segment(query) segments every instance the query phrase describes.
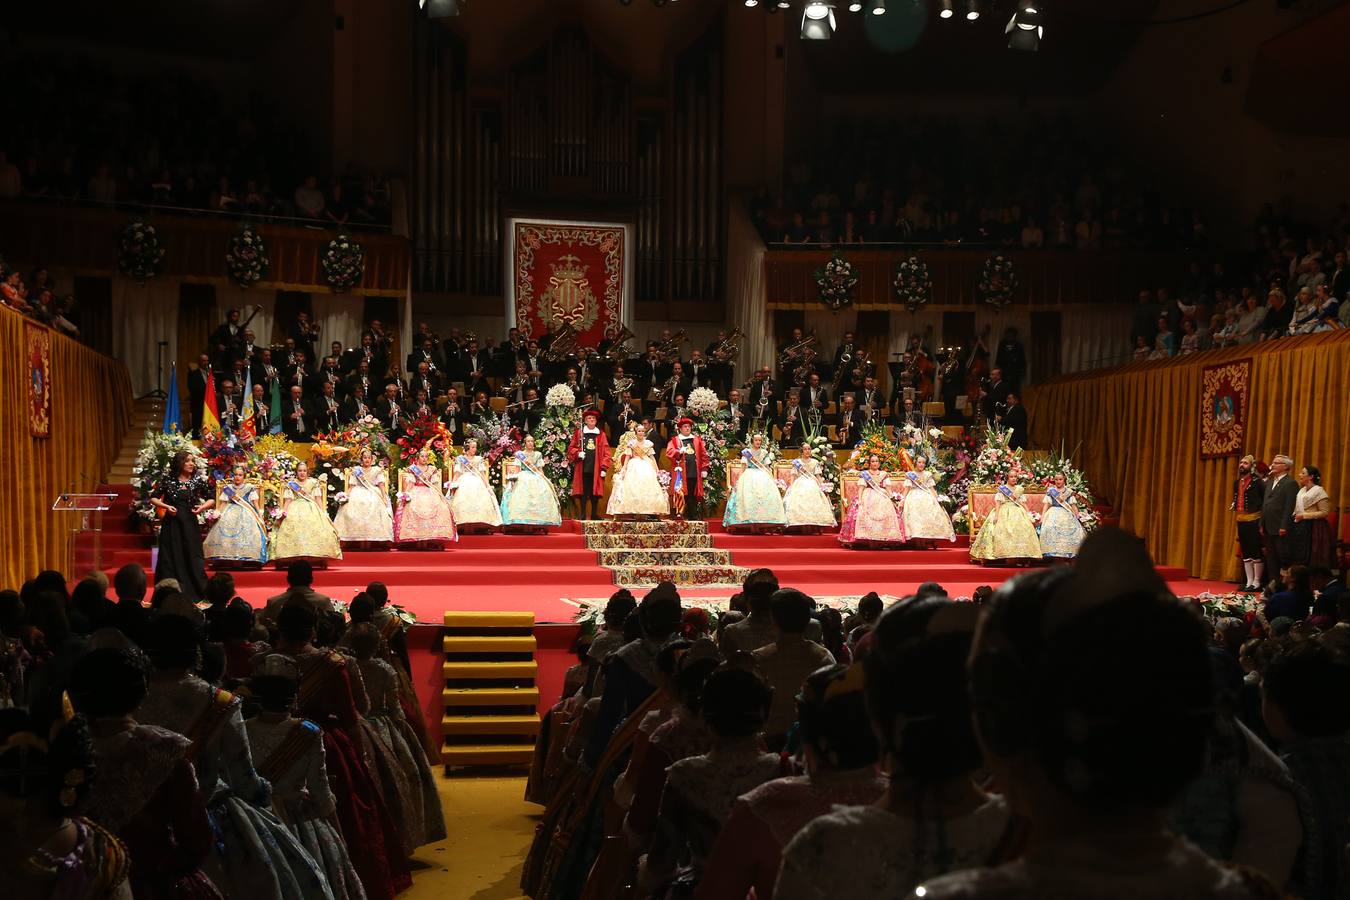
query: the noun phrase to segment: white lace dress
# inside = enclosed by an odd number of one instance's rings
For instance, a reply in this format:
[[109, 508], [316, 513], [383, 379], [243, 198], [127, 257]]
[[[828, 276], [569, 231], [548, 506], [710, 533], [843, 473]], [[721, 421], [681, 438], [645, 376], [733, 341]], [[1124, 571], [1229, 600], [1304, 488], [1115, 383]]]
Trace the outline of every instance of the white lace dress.
[[651, 441], [645, 439], [639, 442], [634, 436], [623, 438], [619, 448], [619, 465], [613, 478], [613, 485], [606, 512], [610, 516], [633, 515], [663, 516], [670, 513], [667, 492], [660, 482], [654, 447]]

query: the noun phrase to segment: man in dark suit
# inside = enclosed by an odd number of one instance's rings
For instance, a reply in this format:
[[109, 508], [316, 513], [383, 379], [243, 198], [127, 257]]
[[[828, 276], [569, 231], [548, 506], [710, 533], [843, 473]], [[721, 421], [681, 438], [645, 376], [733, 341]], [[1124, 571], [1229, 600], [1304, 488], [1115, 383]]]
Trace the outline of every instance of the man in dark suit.
[[346, 385], [343, 377], [338, 367], [337, 358], [332, 355], [324, 359], [321, 367], [315, 378], [322, 395], [324, 385], [332, 383], [335, 395], [340, 402], [343, 398]]
[[317, 388], [317, 383], [308, 365], [308, 360], [303, 350], [296, 349], [293, 355], [295, 361], [293, 365], [282, 372], [283, 388], [300, 388], [302, 395], [309, 397]]
[[630, 423], [641, 416], [640, 410], [632, 395], [632, 390], [626, 390], [617, 398], [606, 403], [605, 416], [610, 438], [612, 443], [617, 443], [619, 437], [627, 431]]
[[429, 362], [422, 360], [417, 365], [408, 382], [408, 393], [414, 397], [418, 391], [425, 391], [429, 398], [436, 398], [441, 392], [441, 383], [439, 379], [434, 373]]
[[673, 378], [673, 383], [667, 388], [663, 392], [656, 402], [656, 406], [664, 406], [671, 409], [678, 405], [676, 401], [676, 397], [687, 397], [689, 389], [689, 384], [684, 372], [682, 363], [678, 361], [671, 364], [669, 373], [666, 377], [668, 382]]
[[419, 338], [419, 343], [407, 357], [405, 369], [410, 372], [416, 372], [421, 362], [427, 362], [432, 372], [439, 373], [445, 368], [445, 362], [441, 354], [436, 349], [434, 340], [429, 336]]
[[752, 414], [743, 402], [740, 390], [733, 387], [728, 393], [727, 404], [727, 411], [732, 417], [735, 439], [740, 442], [745, 442]]
[[859, 434], [862, 423], [862, 416], [855, 407], [855, 399], [852, 393], [843, 395], [839, 408], [835, 415], [836, 441], [836, 447], [843, 448], [853, 447], [859, 439]]
[[865, 422], [881, 421], [882, 401], [880, 392], [877, 388], [875, 377], [869, 375], [864, 380], [862, 388], [855, 398], [855, 403], [863, 417]]
[[1342, 250], [1335, 253], [1334, 257], [1333, 270], [1329, 279], [1330, 291], [1335, 298], [1343, 302], [1350, 298], [1350, 269], [1347, 265], [1346, 253]]
[[243, 338], [243, 329], [240, 324], [240, 309], [232, 308], [227, 311], [226, 321], [214, 330], [210, 338], [213, 360], [218, 366], [225, 364], [226, 360], [237, 353]]
[[491, 354], [479, 348], [477, 341], [470, 341], [464, 354], [462, 364], [465, 388], [469, 394], [475, 394], [480, 391], [488, 391], [487, 375], [492, 371], [492, 363]]
[[252, 395], [254, 408], [255, 434], [261, 436], [269, 433], [275, 416], [269, 405], [269, 396], [264, 385], [256, 383], [252, 384]]
[[334, 431], [342, 421], [341, 410], [341, 402], [338, 398], [336, 391], [336, 383], [324, 380], [321, 384], [321, 392], [314, 405], [314, 418], [317, 431]]
[[1007, 406], [1007, 399], [1012, 390], [1011, 386], [1003, 377], [1001, 368], [996, 367], [991, 370], [989, 379], [983, 384], [984, 399], [984, 414], [989, 424], [997, 424], [998, 419], [1005, 413]]
[[315, 429], [313, 419], [301, 385], [291, 385], [289, 395], [282, 400], [281, 407], [277, 412], [281, 419], [283, 431], [288, 439], [298, 442], [310, 442]]
[[357, 381], [350, 384], [347, 399], [341, 404], [339, 414], [342, 422], [353, 422], [366, 417], [372, 413], [372, 409], [368, 403], [366, 389], [361, 382]]
[[800, 394], [794, 389], [789, 392], [782, 411], [776, 422], [781, 434], [780, 443], [785, 447], [798, 445], [802, 436], [808, 425], [806, 418], [806, 410], [800, 405]]
[[384, 394], [375, 404], [375, 414], [389, 434], [392, 439], [402, 435], [405, 416], [408, 412], [399, 398], [399, 389], [397, 385], [391, 384], [386, 386]]
[[279, 376], [278, 368], [271, 362], [271, 351], [267, 347], [256, 351], [248, 363], [252, 377], [252, 383], [256, 385], [263, 385], [269, 396], [271, 391], [272, 384]]
[[229, 378], [221, 380], [217, 402], [217, 408], [219, 412], [219, 421], [223, 432], [230, 434], [234, 433], [239, 427], [242, 411], [242, 385]]
[[457, 389], [450, 387], [446, 393], [446, 401], [439, 417], [449, 432], [453, 443], [457, 445], [461, 442], [463, 435], [463, 426], [468, 420], [465, 406], [461, 404]]
[[817, 372], [812, 372], [808, 378], [808, 382], [801, 395], [802, 406], [813, 409], [823, 413], [829, 402], [829, 392], [821, 383], [821, 375]]
[[295, 321], [288, 327], [287, 336], [293, 341], [296, 348], [304, 351], [309, 359], [317, 359], [316, 347], [315, 343], [319, 334], [319, 326], [310, 320], [309, 312], [301, 310], [297, 315]]
[[1009, 447], [1014, 450], [1024, 450], [1027, 444], [1028, 426], [1028, 419], [1025, 407], [1021, 405], [1017, 394], [1009, 393], [1007, 399], [1007, 408], [1001, 420], [1003, 427], [1012, 431], [1009, 441]]
[[206, 395], [207, 382], [211, 368], [210, 356], [202, 353], [199, 357], [197, 367], [189, 372], [187, 382], [189, 397], [189, 414], [190, 418], [189, 429], [192, 435], [200, 438], [200, 427]]
[[1287, 565], [1284, 555], [1284, 541], [1293, 525], [1293, 511], [1299, 488], [1290, 472], [1293, 460], [1283, 455], [1276, 455], [1271, 461], [1265, 496], [1262, 506], [1261, 525], [1264, 542], [1265, 574], [1277, 579], [1281, 569]]

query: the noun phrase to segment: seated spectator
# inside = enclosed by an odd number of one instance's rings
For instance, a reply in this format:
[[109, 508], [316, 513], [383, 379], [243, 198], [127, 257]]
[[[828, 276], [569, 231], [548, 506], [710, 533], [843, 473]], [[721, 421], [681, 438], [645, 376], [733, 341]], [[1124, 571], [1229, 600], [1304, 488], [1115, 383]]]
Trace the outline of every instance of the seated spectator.
[[293, 605], [302, 605], [309, 609], [318, 619], [335, 612], [330, 598], [313, 590], [313, 565], [304, 559], [291, 563], [287, 571], [287, 591], [267, 599], [265, 607], [258, 617], [261, 622], [271, 628], [275, 626], [282, 607]]
[[833, 665], [836, 659], [821, 645], [807, 639], [804, 633], [810, 620], [814, 601], [802, 592], [788, 588], [775, 591], [771, 597], [770, 606], [776, 636], [774, 642], [753, 652], [755, 665], [774, 691], [773, 702], [764, 729], [766, 746], [773, 750], [781, 749], [795, 718], [795, 696], [806, 676], [824, 666]]
[[318, 180], [316, 176], [308, 175], [294, 193], [294, 199], [297, 215], [307, 218], [320, 219], [324, 217], [325, 207], [325, 199], [322, 191], [318, 190]]
[[1271, 595], [1265, 602], [1263, 612], [1268, 622], [1283, 617], [1297, 621], [1301, 621], [1309, 615], [1313, 607], [1314, 597], [1310, 582], [1310, 575], [1308, 567], [1296, 564], [1289, 569], [1289, 584]]

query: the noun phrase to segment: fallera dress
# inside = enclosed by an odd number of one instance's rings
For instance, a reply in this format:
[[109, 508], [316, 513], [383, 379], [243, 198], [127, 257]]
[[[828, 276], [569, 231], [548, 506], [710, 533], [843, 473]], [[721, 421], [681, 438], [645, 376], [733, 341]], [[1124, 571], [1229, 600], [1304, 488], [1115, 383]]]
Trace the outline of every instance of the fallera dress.
[[787, 517], [783, 497], [780, 493], [771, 470], [771, 461], [767, 451], [747, 448], [741, 452], [747, 466], [737, 481], [728, 498], [722, 524], [728, 527], [762, 525], [787, 525]]
[[342, 554], [339, 536], [332, 520], [328, 517], [322, 484], [316, 478], [308, 478], [303, 483], [291, 480], [283, 490], [284, 516], [274, 535], [272, 557], [276, 562], [299, 559], [315, 560], [342, 559]]
[[1053, 486], [1046, 491], [1039, 534], [1042, 556], [1056, 558], [1075, 558], [1086, 535], [1084, 528], [1078, 519], [1078, 503], [1073, 493], [1069, 491], [1061, 492]]
[[347, 501], [339, 510], [333, 522], [341, 540], [345, 542], [393, 542], [393, 517], [391, 503], [388, 494], [388, 480], [384, 468], [377, 465], [368, 469], [359, 465], [347, 471]]
[[500, 527], [502, 523], [501, 512], [495, 493], [491, 486], [487, 461], [482, 457], [476, 455], [472, 457], [461, 455], [456, 458], [451, 484], [450, 505], [456, 523], [460, 528], [471, 525]]
[[1042, 555], [1040, 540], [1030, 515], [1024, 504], [1024, 493], [1022, 488], [1003, 485], [995, 492], [995, 504], [971, 546], [970, 554], [973, 559], [989, 560], [1012, 559], [1039, 559]]
[[453, 542], [458, 539], [454, 516], [449, 502], [442, 491], [440, 470], [413, 464], [400, 473], [400, 500], [397, 507], [394, 524], [395, 540], [400, 543]]
[[894, 489], [886, 472], [874, 473], [865, 470], [860, 476], [858, 492], [847, 513], [839, 535], [840, 542], [847, 545], [868, 546], [897, 546], [906, 542], [908, 538], [905, 528], [902, 507], [893, 497]]
[[649, 440], [638, 441], [635, 436], [629, 435], [620, 440], [619, 461], [606, 511], [609, 516], [633, 515], [662, 516], [669, 514], [668, 492], [661, 486], [653, 443]]
[[903, 514], [906, 531], [910, 539], [955, 541], [955, 534], [951, 519], [938, 500], [935, 476], [926, 469], [922, 472], [914, 471], [906, 472]]
[[814, 458], [793, 460], [797, 475], [787, 489], [783, 498], [788, 528], [807, 526], [832, 527], [836, 524], [833, 507], [829, 497], [821, 487], [821, 464]]
[[248, 483], [237, 486], [231, 483], [221, 488], [216, 509], [219, 516], [205, 538], [203, 548], [206, 559], [213, 561], [265, 563], [268, 557], [268, 539], [261, 511], [261, 493], [256, 484]]
[[516, 457], [519, 467], [515, 474], [508, 477], [501, 504], [502, 521], [507, 526], [561, 526], [561, 515], [556, 494], [552, 486], [543, 475], [543, 457], [539, 451], [518, 451]]

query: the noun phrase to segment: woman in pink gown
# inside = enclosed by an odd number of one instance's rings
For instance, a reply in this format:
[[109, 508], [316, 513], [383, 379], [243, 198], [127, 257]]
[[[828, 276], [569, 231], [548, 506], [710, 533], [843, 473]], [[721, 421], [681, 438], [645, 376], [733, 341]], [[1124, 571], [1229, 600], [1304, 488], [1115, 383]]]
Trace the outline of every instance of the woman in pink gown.
[[899, 492], [890, 483], [886, 472], [881, 469], [879, 456], [872, 454], [868, 460], [868, 467], [860, 475], [859, 488], [846, 516], [839, 535], [839, 543], [852, 547], [897, 547], [905, 543], [907, 539]]

